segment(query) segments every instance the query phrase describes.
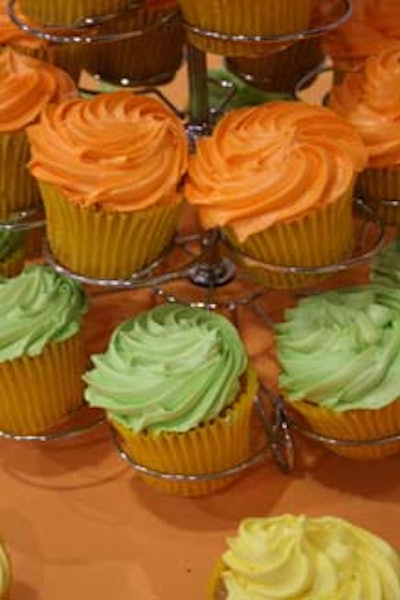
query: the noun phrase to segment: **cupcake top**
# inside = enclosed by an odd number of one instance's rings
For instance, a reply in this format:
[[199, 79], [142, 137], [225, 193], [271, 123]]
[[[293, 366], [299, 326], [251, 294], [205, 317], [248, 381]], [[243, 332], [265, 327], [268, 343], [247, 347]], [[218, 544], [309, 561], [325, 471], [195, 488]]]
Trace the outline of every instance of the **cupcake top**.
[[379, 409], [389, 404], [400, 395], [400, 381], [398, 375], [400, 367], [400, 291], [388, 287], [368, 285], [351, 288], [345, 288], [316, 295], [301, 300], [296, 308], [287, 310], [284, 322], [276, 326], [276, 338], [278, 361], [281, 368], [280, 387], [290, 401], [306, 400], [338, 412], [356, 409]]
[[11, 279], [0, 279], [0, 304], [1, 308], [0, 331], [0, 362], [17, 358], [27, 355], [32, 356], [40, 354], [47, 344], [60, 342], [76, 334], [80, 327], [82, 316], [87, 310], [87, 301], [85, 293], [78, 283], [57, 273], [49, 267], [37, 265], [30, 265], [25, 268], [22, 274]]
[[0, 599], [5, 594], [9, 587], [11, 578], [11, 569], [9, 559], [4, 546], [0, 541]]
[[20, 54], [7, 47], [0, 55], [0, 132], [11, 132], [25, 129], [29, 125], [37, 121], [42, 110], [49, 102], [57, 102], [62, 99], [77, 94], [76, 86], [68, 74], [49, 63]]
[[113, 334], [106, 352], [93, 357], [94, 369], [88, 372], [84, 377], [88, 385], [85, 396], [90, 405], [106, 409], [110, 417], [136, 432], [146, 430], [156, 434], [163, 431], [183, 432], [213, 419], [234, 402], [240, 390], [240, 379], [247, 366], [247, 356], [236, 329], [226, 318], [206, 310], [172, 304], [167, 304], [145, 312], [121, 324]]
[[240, 523], [236, 537], [228, 538], [229, 549], [222, 556], [223, 567], [222, 578], [226, 591], [226, 600], [259, 600], [266, 599], [295, 600], [391, 600], [400, 597], [400, 560], [396, 551], [380, 537], [345, 520], [331, 516], [315, 518], [287, 514], [278, 517], [245, 519]]
[[185, 190], [188, 201], [198, 207], [203, 226], [209, 228], [228, 225], [233, 228], [240, 242], [245, 241], [247, 237], [280, 222], [287, 222], [306, 215], [322, 206], [332, 203], [348, 190], [353, 181], [356, 172], [364, 167], [366, 160], [366, 152], [356, 131], [343, 119], [328, 109], [297, 102], [277, 101], [254, 107], [238, 109], [225, 115], [217, 125], [211, 137], [199, 139], [197, 153], [191, 159], [189, 166], [189, 178]]
[[186, 136], [182, 123], [173, 113], [158, 101], [146, 96], [139, 96], [127, 91], [98, 94], [92, 99], [72, 99], [48, 108], [43, 114], [40, 122], [29, 129], [28, 133], [31, 144], [32, 159], [29, 168], [36, 178], [58, 186], [72, 202], [85, 206], [95, 205], [107, 211], [133, 211], [168, 202], [178, 202], [180, 198], [177, 188], [186, 170], [188, 150]]
[[390, 48], [376, 56], [372, 56], [367, 60], [361, 73], [350, 73], [344, 78], [343, 82], [332, 89], [330, 97], [330, 106], [339, 114], [348, 120], [359, 132], [367, 148], [369, 156], [369, 167], [386, 167], [400, 164], [400, 44], [394, 49]]

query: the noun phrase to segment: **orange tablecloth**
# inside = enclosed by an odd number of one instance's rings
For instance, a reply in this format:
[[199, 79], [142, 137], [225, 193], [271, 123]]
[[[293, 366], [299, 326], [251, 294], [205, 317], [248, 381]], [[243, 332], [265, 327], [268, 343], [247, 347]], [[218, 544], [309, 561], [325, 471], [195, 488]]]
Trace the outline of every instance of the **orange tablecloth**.
[[[209, 497], [190, 499], [165, 496], [140, 481], [135, 472], [122, 462], [112, 445], [107, 427], [103, 426], [90, 434], [74, 440], [41, 444], [22, 443], [0, 440], [0, 537], [6, 541], [13, 565], [14, 579], [11, 600], [65, 600], [90, 598], [100, 600], [203, 600], [208, 573], [224, 547], [225, 536], [234, 531], [240, 519], [247, 516], [268, 515], [290, 512], [312, 515], [332, 514], [347, 518], [382, 535], [400, 549], [400, 485], [398, 456], [375, 462], [357, 462], [336, 456], [322, 447], [296, 437], [296, 469], [289, 475], [282, 474], [270, 459], [244, 475], [240, 480], [224, 490]], [[118, 322], [152, 303], [151, 292], [142, 291], [95, 296], [89, 316], [88, 337], [91, 349], [97, 351], [104, 347], [109, 333]], [[271, 335], [249, 311], [243, 311], [240, 321], [243, 336], [264, 381], [269, 383], [276, 376], [271, 354]], [[271, 303], [271, 296], [261, 302]]]

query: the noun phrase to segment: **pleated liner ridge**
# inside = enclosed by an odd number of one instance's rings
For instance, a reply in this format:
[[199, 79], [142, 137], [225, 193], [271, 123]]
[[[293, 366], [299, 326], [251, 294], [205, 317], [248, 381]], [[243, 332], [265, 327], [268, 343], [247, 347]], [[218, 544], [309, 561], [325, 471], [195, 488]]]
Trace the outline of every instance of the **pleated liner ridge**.
[[[312, 430], [322, 435], [343, 440], [349, 440], [362, 441], [378, 439], [400, 433], [400, 400], [395, 400], [390, 404], [383, 408], [375, 410], [353, 410], [342, 412], [336, 412], [306, 401], [301, 401], [289, 403], [293, 410], [301, 414], [310, 426]], [[330, 449], [338, 454], [357, 459], [376, 459], [400, 452], [400, 441], [387, 444], [356, 447], [329, 445]]]
[[394, 168], [384, 168], [378, 169], [368, 168], [359, 175], [356, 184], [356, 190], [360, 195], [376, 212], [378, 216], [386, 225], [400, 226], [400, 206], [392, 206], [383, 204], [386, 201], [400, 201], [400, 168], [392, 167]]
[[[223, 414], [210, 422], [199, 426], [185, 433], [169, 433], [151, 434], [146, 432], [134, 433], [111, 419], [111, 424], [116, 428], [122, 439], [124, 449], [136, 462], [156, 471], [173, 474], [179, 473], [189, 475], [209, 474], [230, 468], [250, 457], [250, 420], [252, 412], [253, 400], [257, 390], [257, 377], [253, 368], [249, 368], [245, 378], [244, 389], [233, 405], [225, 410]], [[196, 496], [210, 493], [229, 484], [236, 476], [232, 476], [206, 481], [190, 481], [180, 482], [166, 481], [150, 476], [140, 475], [146, 482], [164, 492], [182, 496]]]
[[84, 350], [82, 334], [79, 333], [62, 342], [49, 344], [40, 355], [32, 357], [25, 356], [0, 363], [0, 430], [22, 435], [40, 433], [58, 424], [72, 411], [81, 405], [83, 400], [83, 382], [81, 377], [86, 367], [86, 356]]
[[[339, 262], [351, 256], [354, 249], [354, 234], [351, 199], [353, 195], [348, 192], [342, 196], [337, 201], [315, 211], [304, 217], [285, 223], [279, 223], [259, 233], [252, 235], [242, 245], [238, 242], [232, 229], [226, 229], [225, 231], [232, 244], [249, 256], [269, 264], [285, 266], [306, 267], [314, 267], [328, 265]], [[321, 275], [306, 274], [274, 273], [260, 267], [248, 267], [255, 278], [263, 285], [273, 288], [291, 289], [305, 287], [313, 284], [321, 280]]]
[[130, 3], [129, 0], [20, 0], [19, 5], [21, 10], [26, 16], [31, 18], [35, 21], [43, 24], [58, 25], [73, 25], [78, 19], [95, 15], [111, 15], [122, 10], [127, 9]]
[[60, 263], [77, 273], [94, 278], [127, 278], [133, 273], [148, 265], [159, 257], [163, 250], [168, 247], [174, 235], [182, 203], [171, 203], [140, 211], [132, 211], [128, 213], [102, 211], [92, 207], [81, 207], [70, 202], [64, 195], [51, 185], [39, 182], [46, 211], [46, 231], [51, 251]]

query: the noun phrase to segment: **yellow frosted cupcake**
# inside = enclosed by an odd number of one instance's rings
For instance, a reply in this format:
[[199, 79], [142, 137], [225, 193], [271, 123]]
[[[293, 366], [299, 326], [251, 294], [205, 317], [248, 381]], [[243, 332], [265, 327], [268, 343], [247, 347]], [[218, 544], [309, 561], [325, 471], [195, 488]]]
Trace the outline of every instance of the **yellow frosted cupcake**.
[[0, 279], [0, 304], [2, 313], [0, 323], [0, 430], [14, 434], [36, 434], [57, 425], [83, 402], [83, 384], [81, 376], [86, 366], [86, 359], [81, 328], [81, 320], [87, 304], [85, 294], [78, 284], [56, 273], [47, 266], [28, 266], [18, 277], [10, 279]]
[[[257, 388], [256, 376], [249, 364], [244, 347], [234, 326], [219, 314], [175, 304], [167, 304], [140, 314], [119, 326], [111, 338], [108, 349], [104, 354], [93, 357], [94, 368], [85, 375], [88, 385], [85, 396], [90, 405], [106, 409], [109, 421], [122, 437], [125, 451], [138, 463], [152, 470], [168, 474], [209, 475], [235, 466], [250, 456], [250, 423], [253, 401]], [[163, 491], [184, 496], [206, 494], [222, 487], [231, 481], [233, 477], [196, 481], [175, 482], [144, 475], [145, 481]]]
[[10, 560], [5, 547], [0, 540], [0, 600], [6, 600], [9, 596], [8, 594], [10, 589], [12, 576]]
[[374, 208], [385, 223], [391, 225], [400, 225], [400, 207], [391, 205], [390, 201], [400, 202], [400, 42], [395, 49], [390, 47], [378, 55], [369, 58], [361, 72], [347, 74], [342, 83], [333, 88], [330, 95], [330, 107], [356, 127], [368, 151], [368, 166], [359, 176], [356, 186], [358, 193]]
[[300, 414], [312, 430], [327, 437], [357, 443], [352, 445], [339, 444], [327, 446], [334, 451], [345, 456], [362, 459], [378, 458], [400, 452], [400, 442], [380, 444], [368, 442], [400, 434], [400, 385], [398, 375], [400, 367], [400, 294], [398, 290], [376, 285], [367, 285], [353, 288], [344, 288], [301, 300], [296, 308], [285, 311], [285, 322], [276, 326], [277, 357], [280, 368], [279, 386], [286, 401], [297, 419]]
[[127, 82], [133, 85], [149, 83], [156, 84], [164, 84], [171, 80], [180, 66], [183, 58], [184, 36], [183, 26], [176, 0], [146, 0], [141, 8], [132, 10], [121, 16], [109, 21], [99, 28], [100, 34], [135, 32], [134, 36], [119, 41], [91, 44], [88, 49], [90, 57], [85, 66], [89, 72], [99, 75], [101, 79], [112, 82]]
[[240, 522], [236, 536], [227, 539], [228, 547], [211, 576], [207, 592], [207, 600], [251, 600], [278, 598], [282, 600], [348, 600], [357, 598], [364, 600], [394, 600], [400, 597], [400, 561], [398, 553], [382, 538], [367, 530], [356, 526], [344, 519], [332, 516], [312, 517], [285, 514], [277, 517], [246, 518]]
[[64, 72], [45, 62], [17, 53], [10, 49], [5, 49], [0, 57], [0, 219], [4, 219], [23, 209], [34, 207], [40, 205], [40, 194], [36, 183], [31, 176], [27, 168], [29, 157], [29, 145], [26, 133], [26, 127], [37, 121], [41, 112], [45, 105], [76, 94], [76, 88], [70, 77]]
[[[220, 120], [211, 137], [200, 139], [197, 145], [197, 152], [191, 159], [185, 193], [189, 202], [198, 208], [201, 222], [206, 229], [222, 227], [233, 245], [249, 257], [277, 266], [312, 268], [339, 262], [349, 257], [353, 251], [352, 201], [354, 181], [357, 173], [366, 164], [366, 151], [355, 129], [331, 110], [298, 102], [272, 102], [263, 105], [231, 111]], [[289, 272], [276, 274], [254, 266], [254, 274], [264, 285], [272, 287], [301, 287], [315, 282], [315, 276], [310, 274], [293, 275]]]
[[59, 262], [76, 272], [89, 277], [114, 279], [126, 278], [155, 260], [169, 244], [174, 234], [182, 203], [182, 196], [179, 187], [186, 169], [187, 155], [187, 143], [185, 131], [179, 119], [160, 102], [147, 96], [137, 96], [127, 90], [101, 94], [89, 100], [73, 99], [45, 111], [39, 124], [29, 129], [32, 157], [29, 169], [39, 182], [45, 207], [47, 235], [51, 250]]
[[[310, 27], [311, 0], [281, 0], [277, 2], [273, 0], [230, 0], [229, 5], [223, 0], [179, 0], [184, 20], [188, 26], [188, 39], [190, 43], [202, 50], [227, 56], [256, 56], [265, 53], [266, 46], [261, 42], [247, 42], [240, 40], [232, 41], [228, 39], [230, 35], [255, 36], [275, 36], [300, 33]], [[218, 39], [218, 34], [222, 34], [223, 39]], [[193, 27], [203, 31], [193, 31]], [[204, 34], [211, 31], [211, 35]], [[267, 41], [267, 48], [271, 45]]]

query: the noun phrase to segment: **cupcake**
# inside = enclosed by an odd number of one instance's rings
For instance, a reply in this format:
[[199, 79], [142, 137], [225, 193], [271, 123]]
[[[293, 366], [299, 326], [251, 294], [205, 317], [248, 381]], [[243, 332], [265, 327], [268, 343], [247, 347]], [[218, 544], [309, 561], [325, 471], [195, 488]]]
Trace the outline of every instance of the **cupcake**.
[[0, 304], [2, 311], [0, 330], [0, 430], [17, 435], [34, 434], [50, 428], [58, 424], [83, 403], [83, 385], [81, 377], [86, 367], [86, 359], [81, 328], [82, 315], [86, 310], [86, 296], [78, 284], [58, 274], [48, 267], [32, 265], [25, 268], [22, 274], [11, 279], [0, 279]]
[[[311, 0], [281, 0], [277, 2], [273, 0], [231, 0], [228, 7], [225, 0], [179, 0], [184, 20], [188, 27], [188, 40], [191, 44], [204, 51], [227, 56], [258, 56], [263, 54], [267, 48], [271, 48], [271, 41], [247, 42], [243, 39], [231, 40], [229, 36], [263, 36], [272, 38], [283, 35], [299, 34], [310, 27]], [[222, 35], [222, 39], [217, 38]]]
[[376, 458], [400, 452], [400, 442], [367, 445], [369, 441], [400, 434], [400, 383], [398, 375], [400, 367], [400, 294], [398, 290], [376, 285], [367, 285], [353, 288], [345, 288], [302, 299], [296, 308], [285, 311], [285, 321], [276, 326], [277, 359], [280, 369], [279, 386], [289, 411], [298, 421], [298, 415], [302, 416], [312, 430], [327, 437], [356, 443], [353, 445], [329, 445], [330, 449], [345, 456], [362, 459]]
[[12, 277], [19, 274], [22, 270], [24, 265], [25, 251], [26, 235], [24, 231], [0, 229], [0, 277]]
[[370, 276], [372, 281], [377, 284], [384, 285], [395, 288], [398, 288], [400, 283], [400, 238], [395, 238], [394, 240], [374, 256], [371, 265], [371, 272]]
[[105, 23], [99, 30], [100, 34], [120, 33], [125, 34], [132, 32], [133, 36], [126, 39], [116, 41], [92, 44], [88, 49], [90, 59], [84, 63], [88, 71], [107, 81], [132, 85], [151, 84], [165, 84], [171, 80], [180, 66], [183, 59], [184, 31], [176, 0], [146, 0], [141, 8], [132, 10]]
[[[113, 334], [106, 353], [93, 357], [94, 368], [85, 375], [87, 386], [84, 396], [90, 405], [105, 409], [110, 422], [122, 438], [124, 450], [136, 462], [155, 471], [169, 474], [208, 475], [230, 468], [247, 459], [250, 453], [250, 419], [257, 386], [255, 374], [249, 363], [245, 349], [234, 326], [223, 316], [205, 310], [173, 304], [166, 304], [145, 312], [121, 324]], [[233, 479], [229, 477], [199, 481], [171, 481], [144, 475], [145, 480], [164, 492], [187, 496], [209, 493], [226, 485]]]
[[227, 539], [228, 547], [211, 577], [207, 596], [207, 600], [254, 600], [258, 599], [303, 600], [348, 600], [352, 599], [373, 600], [394, 600], [400, 597], [400, 561], [398, 553], [381, 537], [346, 520], [332, 516], [310, 517], [285, 514], [275, 517], [247, 518], [241, 521], [235, 536]]
[[0, 133], [0, 221], [23, 209], [40, 206], [40, 195], [38, 187], [27, 169], [27, 163], [29, 159], [29, 146], [26, 130], [27, 126], [37, 121], [42, 110], [46, 104], [76, 94], [76, 88], [70, 77], [64, 72], [45, 62], [17, 53], [10, 49], [5, 49], [0, 56], [0, 114], [1, 118]]
[[9, 558], [4, 545], [0, 542], [0, 600], [6, 600], [10, 588], [11, 580], [11, 567]]
[[[352, 210], [353, 185], [356, 173], [364, 167], [366, 160], [366, 151], [357, 133], [351, 125], [328, 109], [297, 102], [285, 102], [281, 101], [233, 111], [223, 117], [210, 137], [198, 140], [197, 153], [191, 159], [185, 193], [189, 202], [198, 208], [202, 225], [207, 229], [222, 227], [232, 246], [249, 257], [275, 266], [312, 268], [342, 261], [352, 254], [354, 245]], [[287, 288], [301, 287], [316, 282], [316, 275], [273, 272], [254, 266], [254, 275], [265, 286]]]
[[140, 4], [140, 0], [45, 0], [19, 0], [19, 4], [23, 13], [31, 19], [45, 26], [64, 26], [79, 25], [85, 17], [95, 17], [99, 18], [104, 17], [125, 11], [130, 7], [136, 4]]
[[391, 201], [400, 201], [400, 43], [396, 49], [389, 48], [377, 56], [369, 57], [361, 73], [347, 74], [342, 83], [333, 88], [330, 95], [330, 106], [355, 127], [361, 136], [368, 152], [368, 161], [366, 169], [359, 176], [356, 186], [357, 191], [366, 202], [375, 209], [378, 215], [386, 224], [399, 226], [400, 222], [400, 210], [398, 206], [390, 205]]
[[[86, 55], [88, 46], [84, 44], [69, 43], [65, 44], [53, 43], [30, 34], [21, 29], [10, 20], [7, 12], [8, 0], [0, 0], [0, 48], [11, 47], [14, 51], [22, 53], [41, 60], [47, 61], [64, 70], [77, 82], [80, 76], [82, 63]], [[28, 24], [33, 28], [38, 28], [35, 24], [27, 21], [26, 17], [20, 11], [16, 4], [16, 16], [23, 22]]]
[[90, 99], [71, 99], [45, 111], [39, 124], [28, 129], [32, 155], [29, 169], [39, 182], [45, 207], [48, 239], [52, 253], [59, 262], [73, 271], [92, 278], [120, 279], [125, 278], [153, 262], [168, 247], [174, 234], [182, 203], [182, 196], [179, 186], [186, 169], [187, 155], [187, 142], [184, 128], [179, 119], [160, 102], [147, 96], [137, 96], [127, 90], [100, 94]]

